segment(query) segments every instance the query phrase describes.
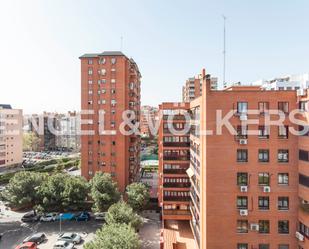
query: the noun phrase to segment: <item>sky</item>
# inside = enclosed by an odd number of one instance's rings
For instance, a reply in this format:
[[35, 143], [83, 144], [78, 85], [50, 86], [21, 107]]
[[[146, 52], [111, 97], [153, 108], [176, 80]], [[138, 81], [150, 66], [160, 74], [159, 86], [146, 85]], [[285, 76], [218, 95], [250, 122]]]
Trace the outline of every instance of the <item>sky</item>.
[[15, 108], [23, 109], [25, 113], [40, 113], [44, 111], [63, 112], [80, 109], [80, 62], [78, 57], [85, 53], [121, 50], [121, 37], [123, 37], [122, 50], [127, 56], [134, 58], [138, 65], [142, 74], [142, 103], [155, 106], [164, 101], [180, 101], [182, 88], [186, 79], [200, 73], [202, 68], [222, 82], [223, 62], [223, 14], [227, 17], [226, 26], [226, 81], [230, 83], [235, 82], [249, 83], [257, 80], [290, 74], [309, 72], [309, 1], [265, 0], [254, 1], [234, 0], [199, 1], [195, 0], [87, 0], [0, 0], [0, 78], [0, 103], [9, 103]]

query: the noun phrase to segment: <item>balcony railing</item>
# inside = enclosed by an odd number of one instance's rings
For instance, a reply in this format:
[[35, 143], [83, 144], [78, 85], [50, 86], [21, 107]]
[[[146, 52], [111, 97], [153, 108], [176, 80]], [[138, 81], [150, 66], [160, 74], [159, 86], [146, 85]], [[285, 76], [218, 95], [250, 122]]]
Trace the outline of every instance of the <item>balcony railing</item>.
[[163, 172], [165, 174], [186, 174], [186, 172], [187, 168], [182, 168], [184, 169], [164, 169]]
[[[174, 115], [172, 116], [171, 114], [172, 117], [170, 117], [170, 120], [171, 118], [174, 118], [172, 120], [185, 120], [185, 116], [183, 115]], [[169, 119], [169, 116], [169, 115], [163, 115], [163, 118], [164, 120], [168, 120]]]
[[188, 210], [163, 210], [163, 214], [166, 215], [191, 215], [191, 212]]
[[188, 161], [190, 160], [190, 156], [186, 156], [174, 155], [164, 155], [163, 158], [163, 160], [167, 160], [180, 161]]
[[166, 188], [190, 188], [191, 184], [189, 183], [175, 183], [165, 182], [164, 184], [163, 182], [163, 187]]
[[191, 198], [189, 197], [191, 196], [181, 196], [183, 197], [179, 196], [164, 196], [163, 199], [165, 201], [180, 201], [189, 202]]
[[170, 147], [188, 147], [190, 146], [190, 142], [163, 142], [163, 146]]

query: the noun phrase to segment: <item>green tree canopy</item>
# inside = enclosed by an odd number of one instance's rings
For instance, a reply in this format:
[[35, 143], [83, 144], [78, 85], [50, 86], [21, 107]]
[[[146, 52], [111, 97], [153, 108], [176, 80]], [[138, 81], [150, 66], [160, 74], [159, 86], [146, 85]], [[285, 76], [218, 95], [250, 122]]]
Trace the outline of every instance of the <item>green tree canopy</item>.
[[2, 197], [5, 201], [9, 202], [10, 206], [17, 208], [28, 207], [33, 207], [38, 200], [37, 190], [47, 177], [45, 174], [40, 173], [28, 172], [23, 171], [15, 174], [10, 180], [8, 185], [6, 189], [2, 195]]
[[129, 185], [128, 184], [126, 191], [127, 191], [128, 199], [128, 203], [134, 210], [139, 211], [137, 210], [142, 210], [143, 208], [149, 201], [150, 196], [149, 189], [145, 184], [141, 183], [133, 183]]
[[94, 240], [84, 245], [84, 249], [140, 249], [140, 242], [137, 234], [132, 227], [125, 224], [108, 224], [103, 226], [100, 230], [97, 231]]
[[118, 202], [119, 203], [114, 204], [109, 208], [106, 216], [106, 220], [107, 224], [112, 224], [116, 223], [121, 224], [126, 224], [131, 226], [135, 229], [137, 230], [141, 225], [142, 224], [142, 220], [140, 216], [136, 214], [133, 210], [129, 205], [122, 201]]
[[56, 211], [75, 210], [82, 206], [85, 202], [89, 192], [89, 186], [87, 182], [84, 178], [76, 176], [71, 176], [64, 174], [60, 173], [48, 177], [48, 178], [40, 187], [38, 193], [40, 197], [39, 209], [43, 211]]
[[98, 172], [97, 172], [90, 182], [91, 188], [91, 194], [92, 198], [94, 201], [94, 211], [105, 211], [113, 204], [119, 201], [120, 199], [120, 192], [118, 191], [117, 184], [112, 179], [111, 175], [106, 173]]
[[39, 147], [41, 140], [34, 132], [28, 132], [23, 134], [23, 150], [26, 151], [37, 151]]

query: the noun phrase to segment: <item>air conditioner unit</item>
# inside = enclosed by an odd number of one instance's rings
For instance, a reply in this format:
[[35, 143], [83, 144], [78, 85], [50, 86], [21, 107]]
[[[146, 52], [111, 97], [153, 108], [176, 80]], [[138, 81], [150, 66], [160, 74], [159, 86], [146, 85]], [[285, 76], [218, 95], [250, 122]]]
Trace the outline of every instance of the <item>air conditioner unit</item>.
[[263, 188], [263, 192], [268, 193], [272, 190], [271, 189], [269, 186], [264, 186]]
[[300, 232], [296, 232], [296, 234], [295, 234], [297, 239], [300, 241], [304, 241], [304, 234], [303, 236]]
[[244, 209], [240, 210], [239, 211], [240, 216], [248, 216], [248, 210]]
[[298, 89], [297, 92], [297, 96], [304, 96], [305, 94], [305, 93], [304, 89]]
[[241, 113], [240, 116], [240, 120], [242, 121], [246, 121], [247, 119], [247, 114], [245, 113]]
[[253, 231], [259, 231], [259, 225], [257, 224], [250, 224], [250, 229]]
[[240, 139], [239, 142], [239, 144], [244, 145], [248, 144], [247, 143], [247, 139]]
[[240, 186], [240, 191], [243, 192], [247, 192], [248, 190], [248, 186]]

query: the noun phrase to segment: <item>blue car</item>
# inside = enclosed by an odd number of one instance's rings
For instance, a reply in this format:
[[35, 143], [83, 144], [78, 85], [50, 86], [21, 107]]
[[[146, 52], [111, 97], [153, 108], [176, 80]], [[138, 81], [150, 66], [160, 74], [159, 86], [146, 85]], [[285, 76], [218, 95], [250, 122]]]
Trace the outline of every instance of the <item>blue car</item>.
[[90, 219], [91, 218], [89, 213], [87, 212], [83, 212], [78, 214], [75, 216], [76, 221], [89, 221]]
[[59, 221], [61, 217], [61, 221], [72, 220], [75, 218], [75, 215], [71, 213], [62, 213], [64, 214], [59, 214], [61, 215], [57, 216], [56, 220]]

